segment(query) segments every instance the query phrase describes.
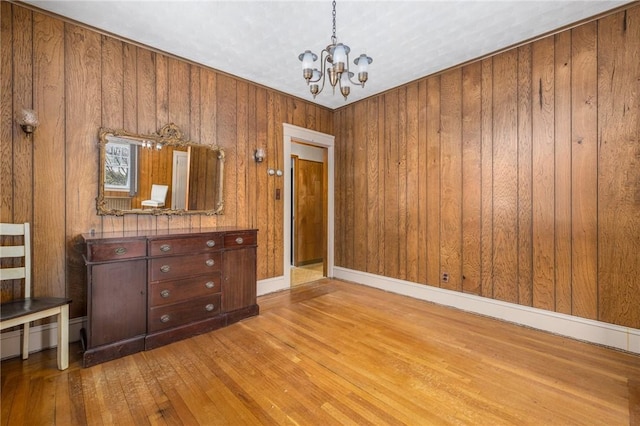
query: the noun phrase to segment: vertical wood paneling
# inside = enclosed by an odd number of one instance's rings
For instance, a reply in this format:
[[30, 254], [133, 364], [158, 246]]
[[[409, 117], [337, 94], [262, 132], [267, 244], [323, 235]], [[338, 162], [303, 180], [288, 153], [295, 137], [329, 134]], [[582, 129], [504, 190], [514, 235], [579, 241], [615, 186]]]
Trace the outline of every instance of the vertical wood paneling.
[[554, 53], [554, 95], [555, 103], [554, 108], [555, 140], [554, 174], [555, 208], [554, 214], [555, 230], [555, 296], [555, 311], [567, 314], [571, 313], [571, 255], [572, 251], [571, 230], [572, 216], [571, 193], [571, 126], [572, 104], [571, 90], [572, 86], [571, 32], [566, 31], [555, 36]]
[[[188, 140], [192, 139], [190, 134], [191, 122], [190, 118], [191, 114], [190, 95], [190, 65], [183, 61], [172, 58], [168, 58], [167, 64], [168, 72], [168, 111], [169, 117], [168, 122], [172, 122], [180, 127], [183, 133], [183, 137]], [[171, 187], [173, 175], [172, 168], [168, 166], [173, 164], [173, 151], [170, 153], [167, 149], [165, 160], [161, 162], [167, 168], [162, 172], [167, 178], [170, 189], [166, 199], [167, 204], [170, 206], [174, 203]], [[167, 227], [177, 229], [190, 227], [190, 216], [177, 216], [169, 219], [172, 223], [167, 223]]]
[[[157, 73], [156, 68], [157, 54], [145, 49], [137, 48], [137, 95], [136, 104], [147, 106], [137, 109], [137, 116], [138, 132], [145, 134], [155, 133], [158, 129], [156, 121], [156, 104], [158, 98], [156, 84], [156, 79]], [[145, 216], [136, 216], [136, 225], [138, 230], [154, 229], [155, 221], [155, 217]], [[139, 188], [143, 188], [145, 176], [140, 176]], [[150, 165], [144, 165], [149, 170], [151, 170]]]
[[554, 182], [554, 37], [548, 37], [532, 44], [532, 63], [533, 105], [532, 112], [533, 158], [533, 185], [532, 189], [533, 225], [533, 306], [539, 308], [553, 310], [554, 306], [555, 283], [554, 270], [555, 237], [554, 210], [555, 199]]
[[496, 299], [512, 302], [517, 302], [517, 214], [517, 157], [518, 153], [517, 144], [517, 51], [513, 50], [494, 57], [493, 82], [493, 227], [493, 294]]
[[[66, 295], [65, 271], [66, 259], [65, 243], [66, 220], [65, 213], [66, 199], [65, 170], [67, 150], [64, 119], [59, 119], [60, 112], [65, 110], [65, 26], [61, 21], [39, 14], [34, 14], [33, 29], [33, 96], [34, 106], [39, 116], [40, 124], [36, 132], [32, 135], [33, 145], [33, 209], [32, 232], [34, 236], [46, 234], [49, 239], [33, 238], [33, 259], [47, 259], [47, 262], [33, 261], [33, 282], [43, 283], [38, 287], [33, 289], [33, 294], [37, 296]], [[82, 37], [87, 35], [78, 29], [70, 34], [71, 38], [78, 37], [77, 44], [70, 48], [72, 52], [78, 52], [85, 48]], [[83, 82], [85, 74], [81, 73], [76, 80], [78, 84]], [[42, 164], [53, 164], [57, 167], [37, 167]], [[89, 207], [79, 204], [80, 209]]]
[[412, 282], [418, 282], [419, 254], [421, 247], [419, 243], [419, 211], [418, 201], [415, 196], [420, 191], [419, 178], [419, 172], [420, 168], [419, 157], [418, 130], [419, 98], [419, 88], [418, 83], [413, 83], [407, 87], [406, 130], [406, 172], [407, 178], [405, 196], [407, 205], [406, 212], [406, 272], [405, 279]]
[[[276, 170], [278, 162], [278, 154], [275, 143], [275, 127], [277, 126], [274, 115], [275, 105], [274, 93], [266, 92], [266, 121], [267, 129], [266, 133], [267, 149], [269, 153], [268, 162], [269, 168]], [[267, 181], [266, 202], [265, 204], [268, 214], [266, 223], [271, 224], [275, 223], [275, 206], [272, 200], [275, 200], [276, 182], [276, 176], [270, 176]], [[268, 256], [268, 276], [275, 276], [276, 266], [274, 257], [276, 249], [275, 230], [273, 227], [268, 227], [268, 234], [267, 248]]]
[[532, 188], [532, 83], [531, 44], [518, 48], [518, 299], [518, 303], [527, 306], [532, 306]]
[[[137, 104], [138, 88], [137, 70], [138, 62], [137, 56], [138, 50], [135, 46], [125, 43], [123, 46], [123, 88], [124, 92], [123, 97], [123, 128], [136, 132], [138, 128]], [[136, 229], [138, 223], [134, 215], [126, 215], [122, 217], [121, 224], [122, 229]]]
[[385, 239], [385, 263], [384, 267], [385, 275], [390, 277], [397, 278], [399, 273], [399, 229], [398, 182], [399, 178], [398, 167], [399, 158], [398, 147], [398, 101], [399, 95], [398, 90], [394, 90], [385, 94], [385, 131], [384, 135], [385, 157], [385, 171], [386, 173], [384, 185], [385, 199], [385, 221], [384, 225]]
[[[28, 139], [14, 119], [16, 111], [20, 107], [25, 91], [15, 84], [15, 80], [20, 78], [19, 74], [14, 77], [13, 72], [16, 60], [12, 56], [15, 47], [14, 40], [19, 40], [23, 32], [19, 31], [20, 21], [13, 25], [12, 5], [3, 1], [0, 5], [0, 40], [7, 41], [0, 46], [0, 72], [2, 76], [0, 80], [0, 99], [2, 103], [0, 110], [0, 171], [3, 176], [15, 176], [14, 155], [19, 148], [12, 143], [15, 138], [19, 146], [29, 147], [29, 153], [31, 144], [24, 142]], [[15, 217], [14, 202], [15, 179], [1, 178], [0, 183], [0, 221], [5, 222], [25, 222], [23, 218]], [[0, 301], [4, 302], [20, 296], [20, 281], [1, 280], [0, 285]], [[28, 77], [27, 81], [29, 89], [31, 88], [31, 62], [26, 60], [25, 65], [29, 67], [23, 75]], [[31, 20], [29, 15], [21, 24], [31, 26]], [[25, 32], [30, 40], [31, 34], [30, 30]], [[26, 165], [28, 170], [31, 161], [31, 157]], [[2, 259], [3, 264], [12, 260]], [[29, 50], [33, 43], [28, 43]], [[29, 100], [28, 107], [32, 106]], [[19, 45], [25, 45], [22, 41]], [[30, 89], [25, 93], [31, 93]], [[11, 90], [15, 87], [16, 91]], [[14, 37], [14, 28], [16, 32]], [[17, 105], [14, 101], [18, 101]]]
[[[115, 129], [124, 129], [124, 60], [123, 43], [111, 37], [101, 36], [101, 65], [102, 69], [98, 68], [101, 79], [102, 90], [104, 95], [100, 97], [101, 116], [101, 120], [105, 127]], [[76, 59], [76, 61], [81, 61], [81, 59]]]
[[[23, 108], [34, 109], [39, 117], [49, 112], [41, 109], [41, 100], [35, 98], [35, 91], [34, 72], [37, 66], [43, 67], [43, 62], [33, 63], [34, 53], [34, 20], [32, 14], [24, 9], [14, 6], [13, 33], [13, 111], [9, 110], [13, 116]], [[34, 155], [36, 143], [47, 143], [43, 132], [34, 132], [31, 136], [27, 136], [17, 124], [13, 128], [13, 176], [14, 184], [12, 189], [13, 221], [18, 222], [33, 222], [34, 208], [33, 188], [34, 182]], [[60, 63], [53, 63], [54, 72], [59, 72]], [[43, 40], [37, 40], [42, 49]], [[55, 37], [51, 41], [61, 43]]]
[[[218, 95], [217, 90], [217, 74], [209, 70], [200, 69], [200, 137], [199, 142], [205, 145], [217, 145], [217, 108], [216, 99]], [[200, 216], [200, 225], [203, 227], [211, 227], [217, 225], [217, 216]], [[227, 194], [228, 189], [225, 186], [222, 193]], [[229, 167], [225, 160], [224, 170]], [[226, 210], [226, 202], [224, 207]]]
[[[103, 127], [114, 129], [120, 129], [124, 128], [124, 60], [123, 43], [110, 37], [101, 36], [101, 68], [93, 67], [99, 72], [100, 78], [99, 83], [102, 87], [103, 96], [100, 96], [100, 90], [98, 85], [98, 98], [100, 101], [101, 117], [99, 122], [103, 123]], [[102, 230], [106, 232], [115, 232], [124, 230], [124, 217], [119, 217], [111, 220], [102, 222]], [[80, 60], [76, 58], [76, 62]]]
[[571, 224], [572, 256], [571, 279], [572, 287], [579, 291], [572, 292], [572, 307], [571, 314], [597, 320], [597, 206], [598, 196], [597, 191], [598, 153], [597, 138], [598, 134], [597, 99], [597, 24], [593, 22], [572, 30], [572, 68], [571, 87], [572, 91], [571, 164], [566, 166], [571, 169]]
[[[283, 242], [284, 238], [284, 177], [276, 177], [276, 186], [280, 193], [280, 200], [274, 196], [274, 220], [268, 225], [273, 227], [274, 233], [274, 245], [273, 260], [275, 263], [274, 276], [282, 276], [284, 273], [283, 257], [284, 259], [284, 246]], [[276, 99], [273, 123], [275, 123], [275, 132], [273, 136], [276, 155], [276, 168], [286, 173], [290, 173], [290, 171], [283, 171], [284, 167], [283, 148], [282, 144], [283, 140], [283, 130], [282, 123], [286, 121], [287, 113], [286, 109], [287, 101], [287, 97], [280, 93], [276, 93]]]
[[397, 134], [397, 174], [398, 178], [397, 201], [398, 256], [398, 269], [396, 277], [400, 279], [406, 279], [407, 254], [407, 169], [406, 157], [407, 155], [406, 120], [407, 100], [406, 95], [407, 87], [405, 86], [398, 89], [398, 111]]
[[343, 154], [345, 150], [345, 141], [341, 133], [343, 119], [342, 116], [344, 110], [340, 110], [334, 113], [335, 143], [335, 148], [334, 157], [335, 165], [334, 180], [335, 190], [334, 197], [335, 213], [334, 224], [335, 228], [334, 235], [334, 259], [335, 265], [344, 265], [344, 239], [342, 233], [337, 229], [344, 229], [343, 221], [344, 207], [344, 190], [345, 186], [342, 182]]
[[[353, 217], [354, 234], [363, 236], [360, 238], [355, 238], [353, 245], [353, 252], [359, 254], [354, 256], [352, 267], [357, 270], [362, 270], [366, 268], [367, 264], [367, 248], [369, 244], [367, 228], [367, 206], [368, 202], [367, 193], [367, 179], [354, 179], [353, 207], [349, 212]], [[367, 157], [366, 122], [363, 120], [355, 122], [354, 128], [353, 141], [353, 175], [362, 177], [367, 175]], [[356, 116], [361, 117], [366, 113], [367, 104], [363, 102], [354, 106], [353, 111]]]
[[225, 149], [225, 169], [224, 183], [225, 193], [225, 214], [220, 216], [217, 221], [219, 225], [227, 226], [236, 225], [236, 208], [238, 201], [238, 193], [236, 185], [239, 176], [237, 168], [238, 156], [237, 123], [237, 87], [236, 80], [224, 75], [219, 75], [216, 80], [217, 87], [216, 91], [217, 97], [216, 113], [217, 117], [216, 124], [216, 144]]
[[[257, 259], [269, 259], [271, 253], [269, 250], [270, 230], [268, 212], [269, 214], [268, 204], [272, 194], [269, 193], [267, 169], [272, 161], [271, 157], [276, 154], [270, 150], [267, 141], [267, 94], [265, 89], [258, 87], [256, 90], [255, 113], [256, 119], [256, 146], [265, 148], [267, 159], [261, 164], [257, 166], [256, 174], [258, 177], [255, 187], [257, 212], [256, 210], [256, 225], [259, 230], [258, 236]], [[269, 261], [257, 261], [257, 273], [258, 279], [263, 279], [270, 276]]]
[[598, 318], [603, 321], [640, 328], [640, 292], [637, 287], [640, 280], [640, 240], [638, 234], [640, 227], [640, 96], [640, 6], [602, 19], [599, 25], [598, 58], [598, 124], [600, 136], [598, 158]]
[[343, 165], [340, 171], [342, 176], [343, 182], [347, 184], [347, 189], [343, 194], [343, 211], [342, 215], [345, 232], [343, 233], [344, 243], [343, 254], [344, 264], [351, 268], [353, 266], [354, 258], [358, 255], [354, 254], [355, 236], [354, 222], [356, 213], [354, 207], [355, 188], [354, 183], [354, 154], [351, 148], [354, 143], [354, 132], [355, 122], [353, 118], [353, 109], [344, 110], [343, 131], [342, 135], [345, 142], [344, 149], [341, 156]]
[[462, 182], [462, 291], [480, 295], [481, 289], [481, 197], [482, 193], [481, 120], [481, 95], [482, 67], [479, 61], [464, 68], [462, 76]]
[[377, 266], [377, 274], [384, 274], [387, 253], [386, 244], [387, 235], [385, 231], [387, 211], [387, 202], [385, 188], [387, 176], [386, 153], [386, 142], [385, 135], [387, 124], [385, 119], [386, 113], [386, 100], [385, 96], [380, 96], [379, 99], [377, 120], [378, 132], [377, 140], [378, 148], [378, 179], [377, 183], [379, 196], [378, 195], [379, 214], [377, 227], [378, 229], [378, 256], [380, 261]]
[[481, 95], [482, 109], [481, 113], [482, 127], [482, 170], [481, 174], [482, 184], [482, 215], [481, 238], [482, 245], [481, 266], [481, 296], [493, 298], [493, 178], [492, 154], [493, 150], [493, 58], [482, 60], [482, 86]]
[[248, 184], [246, 177], [249, 175], [249, 161], [253, 156], [253, 152], [249, 146], [248, 133], [248, 84], [242, 81], [238, 81], [236, 88], [237, 111], [236, 116], [236, 140], [237, 144], [236, 173], [237, 178], [235, 190], [237, 195], [235, 208], [236, 214], [236, 225], [243, 226], [248, 226], [249, 222], [248, 215], [249, 215]]
[[366, 101], [367, 110], [366, 115], [368, 125], [366, 129], [366, 152], [362, 154], [366, 160], [367, 192], [366, 222], [367, 230], [367, 261], [366, 270], [378, 273], [382, 258], [380, 257], [379, 232], [378, 224], [384, 207], [380, 202], [380, 195], [378, 182], [380, 177], [378, 163], [379, 165], [378, 124], [378, 116], [379, 96]]
[[440, 76], [427, 79], [428, 86], [426, 103], [427, 159], [426, 169], [427, 181], [427, 236], [428, 234], [426, 255], [427, 265], [427, 284], [434, 286], [439, 286], [440, 280], [440, 160], [441, 156], [440, 151]]
[[447, 96], [441, 96], [441, 130], [440, 139], [441, 143], [440, 186], [441, 190], [440, 207], [441, 211], [440, 242], [440, 266], [442, 275], [447, 274], [448, 280], [441, 279], [440, 287], [448, 289], [462, 291], [461, 264], [462, 226], [462, 140], [462, 70], [458, 68], [443, 74], [441, 78], [441, 93]]
[[[13, 44], [12, 5], [7, 2], [0, 2], [0, 39], [4, 41], [0, 46], [0, 73], [2, 77], [0, 81], [0, 100], [2, 107], [0, 111], [0, 171], [3, 176], [13, 176], [13, 146], [12, 141], [13, 129], [18, 126], [14, 119], [13, 89], [13, 75], [12, 71], [13, 65], [12, 50]], [[0, 222], [13, 222], [13, 179], [0, 179]], [[0, 300], [5, 300], [4, 294], [6, 282], [2, 281], [2, 296]]]
[[429, 239], [427, 213], [428, 209], [427, 182], [427, 166], [428, 162], [427, 139], [427, 81], [423, 79], [418, 84], [418, 132], [418, 181], [417, 202], [419, 226], [418, 233], [418, 275], [417, 282], [423, 284], [427, 284], [427, 265], [428, 261], [427, 250]]
[[[156, 102], [155, 107], [156, 113], [156, 117], [155, 129], [159, 129], [165, 124], [170, 122], [170, 116], [169, 107], [170, 101], [169, 96], [170, 80], [169, 63], [171, 59], [165, 55], [161, 54], [156, 54], [156, 78], [155, 82], [156, 86]], [[167, 150], [160, 150], [160, 160], [151, 162], [151, 173], [148, 180], [145, 185], [140, 187], [144, 192], [144, 188], [151, 188], [153, 183], [169, 184], [164, 180], [167, 175], [161, 168], [166, 162]], [[169, 222], [167, 217], [160, 216], [156, 216], [151, 219], [151, 229], [165, 230], [169, 230]], [[167, 199], [171, 198], [168, 194]]]
[[[101, 77], [104, 73], [101, 51], [101, 37], [96, 33], [71, 25], [66, 25], [65, 36], [65, 108], [64, 133], [66, 140], [76, 141], [72, 144], [67, 144], [62, 140], [66, 162], [66, 168], [61, 170], [65, 180], [64, 185], [66, 189], [64, 210], [59, 213], [66, 224], [65, 232], [67, 239], [68, 294], [74, 302], [71, 307], [71, 315], [80, 315], [84, 310], [85, 282], [84, 277], [85, 267], [80, 251], [75, 248], [79, 241], [78, 235], [99, 227], [99, 220], [94, 214], [88, 215], [87, 212], [95, 212], [95, 190], [98, 184], [95, 163], [87, 161], [76, 161], [71, 159], [84, 158], [96, 158], [96, 133], [104, 117], [100, 115], [104, 90], [100, 85], [105, 81]], [[122, 126], [122, 46], [114, 45], [113, 60], [106, 72], [112, 71], [117, 76], [109, 90], [117, 93], [113, 98], [115, 103], [119, 98], [120, 112], [106, 110], [114, 116], [109, 117]], [[81, 103], [70, 101], [76, 97], [93, 101]], [[117, 220], [117, 230], [122, 229], [122, 220]]]

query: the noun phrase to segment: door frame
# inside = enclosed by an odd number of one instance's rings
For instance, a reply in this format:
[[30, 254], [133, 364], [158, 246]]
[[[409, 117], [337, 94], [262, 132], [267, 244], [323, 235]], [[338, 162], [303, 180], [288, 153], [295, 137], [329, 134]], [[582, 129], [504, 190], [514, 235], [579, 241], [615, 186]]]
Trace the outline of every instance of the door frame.
[[[188, 192], [188, 181], [186, 177], [188, 174], [189, 161], [188, 160], [188, 153], [184, 151], [175, 151], [174, 149], [172, 159], [173, 163], [172, 180], [172, 190], [171, 209], [177, 209], [176, 205], [177, 195], [182, 195], [182, 200], [185, 204], [184, 209], [186, 210], [188, 206], [187, 205], [186, 195]], [[176, 190], [180, 189], [177, 183], [179, 182], [180, 178], [184, 178], [184, 194], [178, 194]], [[186, 159], [186, 165], [184, 169], [178, 167], [179, 162], [179, 158]]]
[[334, 162], [334, 149], [335, 136], [289, 124], [283, 122], [284, 168], [284, 207], [283, 211], [284, 217], [284, 228], [283, 232], [284, 240], [283, 276], [285, 288], [289, 288], [291, 284], [291, 213], [292, 203], [291, 190], [292, 186], [291, 167], [291, 143], [298, 142], [325, 148], [327, 153], [327, 176], [326, 201], [327, 220], [326, 239], [327, 243], [326, 252], [326, 277], [333, 277], [334, 259], [334, 174], [335, 167]]

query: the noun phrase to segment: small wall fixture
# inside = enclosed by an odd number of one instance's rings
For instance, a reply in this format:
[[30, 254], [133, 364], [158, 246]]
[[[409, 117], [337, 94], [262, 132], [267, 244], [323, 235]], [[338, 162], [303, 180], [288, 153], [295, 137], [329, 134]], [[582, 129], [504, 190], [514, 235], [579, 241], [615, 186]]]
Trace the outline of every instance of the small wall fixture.
[[254, 158], [256, 163], [260, 163], [264, 161], [265, 157], [265, 152], [264, 148], [259, 148], [255, 150], [254, 154]]
[[17, 115], [16, 119], [18, 123], [26, 134], [29, 135], [33, 133], [39, 124], [39, 120], [35, 111], [30, 109], [22, 109]]

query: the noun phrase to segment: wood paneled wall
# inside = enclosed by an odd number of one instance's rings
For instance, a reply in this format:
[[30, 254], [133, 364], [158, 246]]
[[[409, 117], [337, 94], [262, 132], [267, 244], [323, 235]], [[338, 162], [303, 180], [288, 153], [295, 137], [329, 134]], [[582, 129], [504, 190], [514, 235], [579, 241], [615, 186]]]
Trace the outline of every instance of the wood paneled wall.
[[[0, 128], [2, 173], [1, 188], [1, 220], [8, 222], [30, 221], [33, 225], [35, 295], [66, 295], [73, 298], [72, 317], [85, 315], [85, 271], [78, 243], [80, 234], [91, 231], [114, 231], [191, 228], [232, 225], [258, 228], [258, 279], [283, 275], [283, 201], [274, 199], [275, 189], [285, 187], [282, 178], [269, 177], [266, 169], [283, 167], [282, 122], [332, 134], [332, 111], [227, 75], [126, 42], [24, 7], [3, 1], [1, 5], [2, 107]], [[215, 144], [225, 147], [225, 214], [221, 216], [97, 216], [95, 207], [98, 185], [98, 131], [100, 127], [121, 128], [142, 133], [153, 133], [169, 122], [177, 124], [188, 139], [208, 145]], [[14, 113], [24, 107], [36, 109], [41, 123], [32, 136], [26, 136], [14, 120]], [[267, 155], [266, 161], [258, 165], [252, 160], [255, 147], [265, 147]], [[2, 299], [12, 297], [12, 288], [2, 287]]]
[[336, 265], [348, 268], [640, 329], [640, 6], [636, 3], [626, 10], [446, 72], [426, 78], [338, 110], [334, 114], [336, 138]]

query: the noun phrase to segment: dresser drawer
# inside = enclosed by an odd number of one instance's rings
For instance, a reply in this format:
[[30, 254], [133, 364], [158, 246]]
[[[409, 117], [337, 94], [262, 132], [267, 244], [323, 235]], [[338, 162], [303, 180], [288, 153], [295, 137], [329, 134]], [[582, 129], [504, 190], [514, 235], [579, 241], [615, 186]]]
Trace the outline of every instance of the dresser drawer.
[[220, 314], [220, 294], [213, 295], [169, 305], [166, 305], [149, 309], [148, 324], [148, 332], [155, 332], [175, 327], [197, 321], [206, 319]]
[[224, 236], [224, 248], [230, 248], [256, 245], [256, 232], [239, 232], [237, 233], [229, 233]]
[[150, 281], [154, 282], [157, 281], [174, 280], [179, 278], [188, 277], [220, 271], [221, 267], [221, 253], [216, 252], [210, 253], [202, 253], [189, 256], [179, 256], [151, 259], [149, 263], [150, 264], [149, 271]]
[[87, 244], [87, 261], [92, 262], [113, 261], [146, 256], [146, 243], [145, 239], [135, 240], [130, 239], [125, 241], [113, 241], [98, 243], [91, 243]]
[[149, 306], [153, 307], [180, 302], [189, 299], [201, 297], [219, 293], [221, 289], [221, 275], [218, 271], [212, 274], [200, 276], [174, 281], [169, 281], [155, 282], [150, 284], [149, 295]]
[[171, 255], [187, 254], [218, 250], [222, 248], [223, 239], [221, 235], [215, 234], [200, 235], [202, 236], [178, 238], [154, 239], [149, 242], [149, 250], [150, 256]]

